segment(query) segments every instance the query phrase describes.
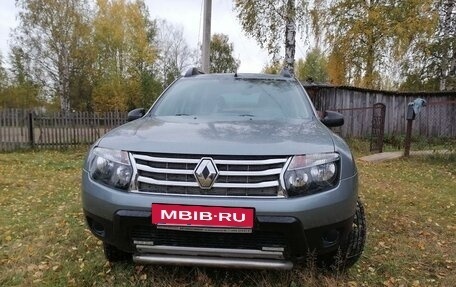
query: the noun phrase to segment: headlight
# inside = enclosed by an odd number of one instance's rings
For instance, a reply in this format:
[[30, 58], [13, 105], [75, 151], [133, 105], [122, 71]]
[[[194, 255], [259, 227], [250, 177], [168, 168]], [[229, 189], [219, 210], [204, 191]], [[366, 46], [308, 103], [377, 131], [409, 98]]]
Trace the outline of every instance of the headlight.
[[129, 158], [128, 153], [124, 151], [107, 149], [105, 148], [96, 147], [92, 151], [89, 157], [89, 172], [92, 179], [113, 187], [121, 189], [128, 189], [132, 175], [132, 169]]
[[295, 196], [312, 194], [330, 189], [337, 185], [339, 177], [339, 164], [340, 158], [337, 153], [323, 153], [321, 154], [315, 154], [295, 156], [292, 159], [284, 175], [285, 188], [290, 196]]

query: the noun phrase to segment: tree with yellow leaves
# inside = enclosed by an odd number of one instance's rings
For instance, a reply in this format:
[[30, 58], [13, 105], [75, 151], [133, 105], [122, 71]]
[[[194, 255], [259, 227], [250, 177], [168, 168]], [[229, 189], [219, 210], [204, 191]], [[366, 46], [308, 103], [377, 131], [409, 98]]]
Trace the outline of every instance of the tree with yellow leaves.
[[[370, 88], [381, 88], [385, 76], [391, 73], [391, 65], [400, 65], [414, 44], [417, 39], [431, 35], [435, 29], [436, 20], [433, 11], [433, 0], [406, 0], [402, 1], [386, 0], [338, 0], [324, 1], [320, 0], [320, 5], [315, 6], [323, 22], [323, 36], [330, 48], [329, 67], [331, 81], [342, 84], [350, 84]], [[342, 74], [344, 79], [341, 81]]]
[[99, 111], [117, 110], [126, 110], [139, 106], [143, 98], [147, 96], [147, 92], [142, 89], [143, 78], [146, 77], [156, 57], [156, 52], [152, 43], [155, 26], [148, 18], [148, 13], [143, 1], [109, 0], [98, 0], [95, 17], [93, 21], [94, 37], [93, 42], [94, 48], [97, 52], [95, 62], [96, 79], [94, 83], [93, 98], [95, 109]]

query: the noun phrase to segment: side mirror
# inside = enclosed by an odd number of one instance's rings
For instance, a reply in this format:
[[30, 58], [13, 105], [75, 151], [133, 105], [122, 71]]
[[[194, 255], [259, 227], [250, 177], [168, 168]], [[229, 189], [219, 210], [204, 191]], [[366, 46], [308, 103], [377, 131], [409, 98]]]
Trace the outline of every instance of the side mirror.
[[324, 116], [321, 120], [322, 123], [328, 127], [338, 127], [343, 125], [344, 123], [344, 116], [341, 114], [337, 112], [331, 111], [326, 111], [324, 112]]
[[144, 116], [146, 112], [147, 111], [143, 108], [138, 108], [129, 112], [127, 117], [127, 121], [129, 122], [140, 118]]

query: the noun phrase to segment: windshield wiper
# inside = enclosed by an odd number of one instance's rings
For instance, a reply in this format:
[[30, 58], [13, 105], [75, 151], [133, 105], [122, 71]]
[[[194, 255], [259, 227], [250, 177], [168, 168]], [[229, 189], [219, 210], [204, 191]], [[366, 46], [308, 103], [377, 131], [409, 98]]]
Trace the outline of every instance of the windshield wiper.
[[175, 116], [192, 116], [189, 114], [182, 113], [179, 113], [175, 114]]
[[252, 114], [241, 114], [237, 116], [246, 117], [256, 117]]

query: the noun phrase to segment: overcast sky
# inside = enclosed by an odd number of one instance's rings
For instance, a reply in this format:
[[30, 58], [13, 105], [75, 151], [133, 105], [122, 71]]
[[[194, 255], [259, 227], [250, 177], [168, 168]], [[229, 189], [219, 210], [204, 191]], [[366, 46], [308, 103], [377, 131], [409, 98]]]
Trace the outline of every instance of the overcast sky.
[[14, 3], [14, 0], [0, 0], [0, 50], [4, 61], [7, 56], [9, 44], [8, 45], [10, 30], [16, 26], [16, 11]]
[[[268, 61], [268, 57], [267, 52], [259, 47], [254, 39], [248, 37], [244, 34], [233, 10], [233, 4], [232, 0], [212, 0], [212, 22], [211, 33], [223, 33], [228, 35], [230, 39], [234, 44], [234, 55], [241, 60], [240, 72], [260, 72]], [[203, 0], [145, 0], [152, 18], [160, 18], [165, 19], [174, 24], [183, 26], [185, 37], [190, 47], [195, 48], [202, 39], [202, 4]], [[18, 12], [14, 4], [15, 0], [0, 0], [0, 48], [3, 59], [7, 58], [7, 54], [9, 49], [9, 36], [11, 29], [17, 25], [16, 17]], [[303, 57], [303, 47], [298, 43], [296, 54], [296, 58]]]

